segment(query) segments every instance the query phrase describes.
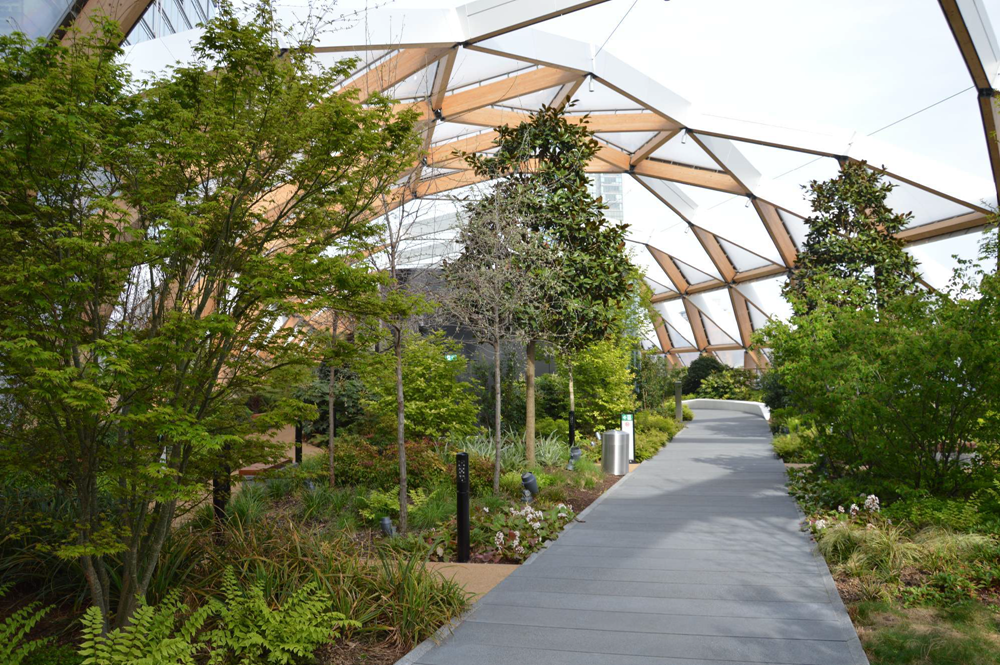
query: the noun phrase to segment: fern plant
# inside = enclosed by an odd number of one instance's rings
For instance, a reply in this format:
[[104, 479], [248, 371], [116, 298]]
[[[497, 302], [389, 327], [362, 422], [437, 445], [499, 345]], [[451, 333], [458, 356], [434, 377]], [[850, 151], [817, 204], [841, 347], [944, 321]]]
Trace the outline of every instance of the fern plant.
[[267, 602], [260, 583], [243, 588], [230, 567], [224, 573], [222, 587], [224, 602], [218, 606], [219, 626], [208, 633], [207, 640], [211, 646], [209, 665], [292, 665], [311, 659], [316, 648], [338, 637], [340, 629], [347, 627], [361, 628], [359, 622], [347, 620], [343, 614], [330, 611], [330, 598], [312, 582], [302, 585], [279, 609], [272, 609]]
[[91, 606], [83, 616], [82, 640], [78, 653], [84, 657], [83, 665], [194, 665], [196, 656], [203, 646], [196, 636], [215, 609], [212, 603], [200, 608], [182, 621], [180, 617], [188, 614], [188, 607], [180, 602], [179, 592], [171, 591], [155, 608], [141, 602], [130, 625], [104, 633], [105, 620], [99, 609]]
[[[27, 636], [34, 627], [52, 607], [41, 607], [40, 603], [35, 602], [27, 605], [18, 610], [0, 622], [0, 663], [7, 665], [19, 665], [27, 660], [29, 655], [46, 645], [49, 640], [28, 640]], [[0, 598], [4, 597], [11, 585], [0, 585]]]

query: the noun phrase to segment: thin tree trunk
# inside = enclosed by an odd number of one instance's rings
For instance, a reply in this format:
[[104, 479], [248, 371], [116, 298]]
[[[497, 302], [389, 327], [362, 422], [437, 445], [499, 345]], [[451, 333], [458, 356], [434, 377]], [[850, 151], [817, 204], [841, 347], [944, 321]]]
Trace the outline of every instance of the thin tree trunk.
[[335, 439], [336, 417], [335, 405], [336, 395], [336, 375], [334, 355], [337, 350], [339, 316], [334, 314], [331, 330], [331, 337], [333, 348], [329, 369], [328, 412], [328, 444], [329, 466], [329, 485], [332, 489], [335, 485]]
[[394, 347], [396, 363], [396, 388], [397, 410], [397, 440], [399, 455], [399, 465], [400, 479], [399, 500], [400, 506], [399, 515], [399, 532], [403, 535], [407, 530], [408, 515], [407, 510], [407, 491], [406, 458], [404, 431], [404, 403], [402, 361], [402, 330], [396, 330], [394, 334]]
[[500, 343], [494, 343], [494, 372], [495, 412], [494, 416], [495, 430], [495, 459], [494, 480], [493, 484], [494, 488], [494, 494], [499, 494], [500, 486], [501, 460], [501, 377], [500, 354]]
[[536, 341], [532, 340], [527, 343], [526, 354], [526, 411], [525, 434], [525, 451], [527, 464], [532, 467], [535, 463], [535, 371]]
[[575, 446], [576, 423], [575, 414], [575, 398], [572, 360], [567, 360], [568, 378], [569, 406], [569, 443], [570, 447]]

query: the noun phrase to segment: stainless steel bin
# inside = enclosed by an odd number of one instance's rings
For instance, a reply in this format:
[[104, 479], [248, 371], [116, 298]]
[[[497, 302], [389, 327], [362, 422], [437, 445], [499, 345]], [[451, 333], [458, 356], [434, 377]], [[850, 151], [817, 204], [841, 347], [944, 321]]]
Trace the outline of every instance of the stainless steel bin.
[[614, 475], [626, 475], [629, 470], [629, 434], [619, 430], [610, 430], [602, 433], [602, 467], [604, 472]]

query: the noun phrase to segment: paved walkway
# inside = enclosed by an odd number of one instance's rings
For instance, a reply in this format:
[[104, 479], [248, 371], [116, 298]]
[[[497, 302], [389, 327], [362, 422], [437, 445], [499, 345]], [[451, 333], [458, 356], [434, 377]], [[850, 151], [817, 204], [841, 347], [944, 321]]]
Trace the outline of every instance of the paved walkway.
[[415, 660], [424, 665], [706, 665], [745, 664], [868, 665], [823, 559], [814, 554], [810, 537], [799, 530], [800, 514], [793, 499], [786, 494], [783, 464], [771, 453], [769, 429], [761, 418], [736, 412], [700, 410], [693, 421], [667, 448], [627, 477], [549, 547], [486, 594], [448, 640]]

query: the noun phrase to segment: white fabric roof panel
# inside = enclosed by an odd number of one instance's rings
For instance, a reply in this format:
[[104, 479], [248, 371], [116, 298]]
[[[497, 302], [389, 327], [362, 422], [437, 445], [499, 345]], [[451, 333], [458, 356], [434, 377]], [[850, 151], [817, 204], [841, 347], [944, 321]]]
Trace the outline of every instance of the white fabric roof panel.
[[[367, 10], [362, 20], [322, 32], [315, 43], [324, 62], [351, 55], [361, 59], [359, 75], [409, 48], [435, 49], [436, 58], [456, 57], [442, 92], [460, 94], [504, 80], [513, 86], [551, 70], [572, 83], [544, 86], [524, 85], [513, 98], [483, 99], [479, 124], [463, 123], [461, 113], [427, 122], [435, 148], [489, 130], [484, 124], [517, 122], [571, 85], [575, 86], [573, 113], [600, 112], [597, 137], [614, 148], [596, 170], [622, 174], [623, 215], [657, 307], [669, 324], [667, 337], [674, 348], [686, 348], [706, 339], [702, 351], [741, 355], [711, 347], [739, 345], [741, 337], [728, 289], [730, 284], [749, 301], [750, 327], [757, 329], [771, 317], [788, 317], [790, 308], [780, 295], [786, 272], [807, 236], [808, 199], [803, 187], [813, 180], [826, 180], [838, 174], [838, 159], [867, 160], [872, 167], [886, 172], [897, 186], [889, 201], [898, 211], [914, 214], [912, 238], [921, 241], [908, 249], [920, 260], [926, 281], [940, 288], [954, 265], [952, 254], [974, 257], [977, 233], [969, 231], [986, 222], [985, 210], [997, 201], [995, 183], [979, 175], [972, 175], [907, 152], [855, 131], [827, 127], [801, 128], [699, 112], [695, 106], [643, 72], [621, 61], [610, 49], [533, 27], [542, 19], [575, 11], [593, 3], [568, 0], [480, 0], [469, 4], [429, 8], [383, 7]], [[136, 73], [191, 60], [198, 29], [128, 47], [126, 60]], [[386, 92], [404, 100], [430, 100], [442, 60], [433, 61]], [[997, 43], [981, 0], [962, 0], [962, 19], [973, 20], [977, 47], [997, 66], [988, 46]], [[454, 197], [474, 195], [488, 184], [452, 190], [434, 186], [433, 214], [454, 215]], [[667, 254], [688, 284], [683, 293], [641, 244]], [[419, 239], [413, 257], [433, 257], [450, 250], [450, 238]], [[454, 170], [423, 168], [420, 184], [453, 174]], [[643, 148], [652, 140], [670, 138], [651, 153]], [[705, 314], [690, 322], [685, 303]], [[951, 102], [934, 109], [938, 115], [955, 106]], [[975, 103], [975, 94], [962, 96], [963, 103]], [[302, 11], [290, 1], [289, 15]], [[682, 363], [694, 357], [678, 352]]]

